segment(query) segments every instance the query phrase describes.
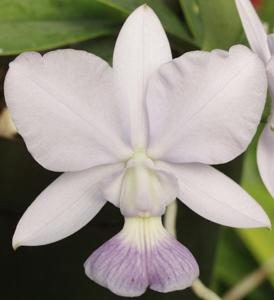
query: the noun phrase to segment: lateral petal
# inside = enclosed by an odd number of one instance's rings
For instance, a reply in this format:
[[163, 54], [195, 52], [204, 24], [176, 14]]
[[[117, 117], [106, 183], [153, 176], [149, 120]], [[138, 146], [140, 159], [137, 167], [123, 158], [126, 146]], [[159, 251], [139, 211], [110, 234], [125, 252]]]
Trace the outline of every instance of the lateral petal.
[[13, 247], [42, 245], [54, 242], [64, 238], [72, 234], [80, 229], [88, 223], [99, 211], [104, 206], [105, 202], [98, 187], [98, 182], [113, 172], [116, 172], [121, 167], [120, 163], [115, 165], [96, 167], [84, 171], [72, 173], [65, 173], [58, 178], [44, 190], [28, 208], [18, 223], [13, 239]]
[[228, 162], [245, 151], [255, 133], [261, 117], [266, 97], [267, 83], [265, 68], [259, 57], [246, 47], [238, 45], [231, 48], [229, 52], [218, 50], [207, 52], [198, 51], [190, 52], [164, 65], [152, 78], [148, 87], [147, 100], [150, 134], [150, 143], [148, 151], [148, 155], [153, 158], [177, 163], [190, 162], [199, 162], [209, 164], [218, 164]]
[[268, 45], [267, 38], [267, 34], [263, 25], [257, 14], [255, 9], [252, 4], [250, 0], [235, 0], [238, 11], [245, 31], [247, 38], [252, 49], [264, 62], [266, 64], [271, 57], [270, 52]]
[[259, 139], [258, 145], [257, 148], [257, 162], [260, 174], [261, 177], [267, 189], [273, 198], [274, 196], [274, 135], [273, 118], [272, 116], [272, 121], [270, 120], [265, 127]]
[[178, 198], [190, 208], [200, 215], [209, 220], [226, 226], [246, 228], [267, 227], [272, 227], [269, 218], [259, 204], [237, 184], [231, 179], [212, 167], [202, 164], [197, 163], [183, 164], [171, 164], [160, 162], [158, 166], [172, 173], [177, 177], [180, 190]]
[[[267, 71], [268, 81], [269, 89], [272, 100], [272, 114], [274, 110], [274, 56], [272, 56], [267, 66]], [[272, 121], [273, 123], [273, 120]]]
[[131, 154], [123, 135], [122, 107], [116, 103], [112, 69], [102, 59], [84, 51], [68, 49], [49, 52], [42, 57], [39, 53], [31, 52], [21, 54], [11, 64], [5, 80], [5, 97], [16, 126], [26, 143], [29, 150], [37, 161], [46, 168], [55, 171], [76, 171], [86, 169], [95, 165], [117, 162]]
[[274, 57], [272, 57], [267, 66], [267, 70], [270, 92], [272, 100], [272, 112], [266, 125], [259, 139], [257, 147], [257, 162], [260, 175], [267, 189], [273, 198], [274, 196], [274, 116], [273, 106], [274, 100]]

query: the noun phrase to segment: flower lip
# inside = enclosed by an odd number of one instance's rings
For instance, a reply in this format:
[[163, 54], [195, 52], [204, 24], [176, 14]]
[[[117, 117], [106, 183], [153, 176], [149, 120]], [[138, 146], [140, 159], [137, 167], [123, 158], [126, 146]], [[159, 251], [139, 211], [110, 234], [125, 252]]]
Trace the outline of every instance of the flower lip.
[[121, 296], [135, 297], [143, 294], [148, 287], [153, 290], [160, 292], [169, 292], [189, 287], [192, 283], [199, 275], [199, 268], [197, 262], [188, 249], [181, 244], [164, 229], [160, 217], [152, 217], [148, 218], [138, 217], [126, 218], [123, 230], [104, 244], [93, 253], [85, 263], [85, 271], [87, 276], [96, 282], [107, 287], [113, 292]]

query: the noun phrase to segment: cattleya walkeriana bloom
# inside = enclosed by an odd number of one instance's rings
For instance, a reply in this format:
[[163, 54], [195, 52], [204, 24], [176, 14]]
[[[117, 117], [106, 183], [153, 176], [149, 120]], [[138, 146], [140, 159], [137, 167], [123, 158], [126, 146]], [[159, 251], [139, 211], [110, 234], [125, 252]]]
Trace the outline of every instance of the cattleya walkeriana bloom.
[[5, 82], [5, 96], [16, 125], [33, 157], [47, 169], [66, 172], [39, 195], [20, 220], [13, 238], [13, 246], [28, 245], [41, 245], [57, 241], [75, 232], [89, 222], [108, 201], [118, 207], [125, 218], [123, 230], [95, 251], [85, 263], [86, 274], [93, 280], [122, 296], [140, 296], [149, 287], [155, 291], [166, 292], [189, 287], [199, 274], [198, 265], [189, 251], [164, 229], [161, 220], [167, 206], [177, 197], [197, 213], [217, 223], [239, 227], [269, 227], [270, 222], [263, 210], [249, 195], [230, 179], [207, 164], [216, 164], [228, 162], [244, 151], [255, 133], [263, 110], [267, 87], [265, 69], [260, 59], [245, 46], [233, 46], [229, 52], [218, 50], [212, 52], [194, 51], [173, 60], [168, 40], [158, 18], [148, 6], [144, 5], [135, 10], [126, 21], [118, 37], [115, 48], [112, 68], [100, 58], [83, 51], [67, 50], [52, 51], [43, 56], [33, 52], [22, 54], [11, 63]]
[[265, 185], [272, 197], [274, 197], [274, 34], [267, 35], [266, 31], [250, 1], [251, 0], [236, 0], [236, 4], [249, 42], [252, 49], [262, 60], [266, 66], [268, 81], [270, 89], [270, 93], [272, 100], [272, 105], [271, 114], [265, 127], [259, 139], [257, 150], [257, 161], [260, 174]]

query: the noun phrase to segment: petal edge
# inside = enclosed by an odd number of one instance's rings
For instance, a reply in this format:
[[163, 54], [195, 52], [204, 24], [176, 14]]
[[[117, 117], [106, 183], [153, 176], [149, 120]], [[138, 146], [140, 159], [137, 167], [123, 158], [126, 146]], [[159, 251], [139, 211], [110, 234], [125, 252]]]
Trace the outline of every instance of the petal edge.
[[212, 167], [198, 163], [184, 164], [169, 164], [160, 162], [161, 168], [166, 168], [167, 171], [172, 172], [177, 177], [180, 188], [178, 198], [191, 209], [203, 217], [219, 224], [232, 227], [245, 228], [257, 228], [264, 227], [271, 228], [271, 223], [267, 215], [259, 204], [253, 198], [231, 179], [219, 171]]
[[105, 201], [102, 197], [97, 184], [103, 177], [115, 172], [121, 166], [119, 165], [96, 167], [84, 171], [73, 173], [65, 173], [59, 177], [45, 189], [27, 209], [17, 225], [13, 238], [13, 246], [15, 249], [21, 246], [33, 246], [42, 245], [55, 242], [68, 236], [79, 230], [89, 222], [99, 211], [104, 206]]

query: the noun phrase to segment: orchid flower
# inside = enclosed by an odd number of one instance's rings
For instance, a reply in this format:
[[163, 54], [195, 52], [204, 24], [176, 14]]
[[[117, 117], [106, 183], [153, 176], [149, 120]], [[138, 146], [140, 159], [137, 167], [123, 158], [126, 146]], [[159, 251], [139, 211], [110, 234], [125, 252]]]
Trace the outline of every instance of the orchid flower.
[[252, 49], [261, 58], [265, 65], [267, 72], [268, 82], [270, 89], [270, 93], [272, 100], [272, 105], [271, 114], [265, 127], [259, 139], [257, 150], [257, 162], [260, 175], [265, 185], [272, 197], [274, 197], [274, 34], [268, 35], [254, 8], [249, 0], [236, 0], [236, 4], [238, 9], [247, 38]]
[[139, 296], [148, 288], [163, 293], [188, 287], [199, 275], [198, 265], [191, 253], [164, 229], [161, 220], [167, 206], [177, 197], [197, 213], [210, 220], [225, 225], [239, 227], [270, 227], [270, 221], [261, 207], [240, 186], [208, 164], [226, 163], [245, 151], [255, 133], [263, 110], [267, 87], [267, 81], [263, 64], [256, 54], [244, 46], [233, 46], [229, 52], [218, 50], [210, 52], [194, 51], [172, 60], [171, 51], [167, 37], [158, 18], [147, 5], [138, 8], [129, 16], [121, 30], [115, 46], [112, 68], [100, 58], [87, 52], [68, 49], [53, 51], [42, 56], [33, 52], [21, 54], [11, 64], [5, 80], [5, 97], [19, 132], [23, 137], [30, 152], [41, 165], [50, 170], [65, 172], [38, 196], [23, 215], [16, 229], [13, 239], [13, 247], [40, 245], [51, 243], [67, 237], [77, 231], [90, 221], [108, 201], [118, 207], [125, 219], [123, 230], [104, 244], [89, 257], [85, 264], [85, 271], [88, 277], [120, 296]]

